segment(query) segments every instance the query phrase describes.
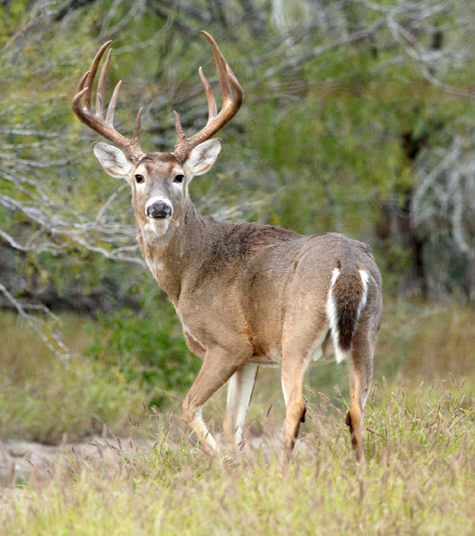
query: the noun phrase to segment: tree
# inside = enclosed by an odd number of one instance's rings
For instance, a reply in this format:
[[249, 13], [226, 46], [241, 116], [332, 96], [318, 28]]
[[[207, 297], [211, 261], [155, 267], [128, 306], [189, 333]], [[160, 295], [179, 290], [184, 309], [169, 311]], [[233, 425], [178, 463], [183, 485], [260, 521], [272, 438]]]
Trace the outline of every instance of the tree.
[[[67, 2], [12, 0], [0, 6], [0, 82], [0, 133], [2, 166], [0, 172], [0, 292], [4, 304], [28, 314], [26, 307], [74, 307], [82, 310], [111, 309], [124, 302], [134, 307], [134, 296], [146, 287], [148, 278], [135, 242], [127, 188], [102, 176], [88, 147], [95, 138], [73, 116], [69, 105], [76, 83], [102, 42], [114, 39], [115, 59], [110, 71], [112, 82], [124, 78], [117, 115], [121, 129], [129, 129], [140, 106], [144, 106], [143, 147], [167, 151], [175, 145], [172, 108], [179, 111], [186, 130], [194, 131], [205, 121], [206, 107], [197, 71], [201, 63], [212, 83], [216, 83], [210, 53], [199, 32], [204, 28], [214, 36], [245, 87], [245, 103], [236, 121], [227, 129], [225, 150], [214, 176], [196, 181], [192, 193], [203, 211], [229, 219], [250, 218], [283, 225], [304, 233], [338, 230], [372, 243], [385, 272], [386, 285], [395, 292], [411, 289], [436, 298], [456, 292], [474, 301], [473, 155], [473, 53], [466, 44], [473, 40], [474, 5], [463, 0], [380, 3], [363, 0], [316, 1], [205, 0], [72, 0]], [[30, 321], [36, 323], [41, 317], [29, 314]]]

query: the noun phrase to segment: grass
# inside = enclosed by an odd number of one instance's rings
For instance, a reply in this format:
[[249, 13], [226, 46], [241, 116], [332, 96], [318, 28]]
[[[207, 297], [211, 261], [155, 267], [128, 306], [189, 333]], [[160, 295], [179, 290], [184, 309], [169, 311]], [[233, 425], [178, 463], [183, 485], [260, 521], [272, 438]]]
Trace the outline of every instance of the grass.
[[[248, 418], [247, 443], [241, 464], [231, 467], [224, 458], [210, 459], [197, 447], [182, 423], [179, 408], [180, 397], [173, 398], [171, 413], [144, 414], [141, 405], [148, 395], [135, 386], [126, 384], [118, 371], [103, 369], [100, 362], [77, 359], [68, 371], [31, 338], [19, 340], [24, 329], [12, 316], [4, 315], [0, 321], [3, 344], [0, 353], [0, 417], [2, 438], [41, 439], [42, 434], [53, 444], [65, 432], [78, 439], [108, 424], [110, 433], [94, 455], [83, 446], [59, 448], [46, 474], [35, 467], [28, 478], [4, 478], [0, 485], [0, 522], [2, 536], [30, 534], [67, 535], [228, 535], [345, 534], [368, 535], [472, 535], [475, 531], [473, 500], [475, 489], [474, 379], [475, 311], [453, 306], [391, 302], [387, 304], [375, 362], [375, 380], [366, 411], [367, 437], [365, 468], [355, 465], [344, 417], [348, 396], [345, 366], [313, 367], [309, 372], [306, 393], [310, 408], [288, 475], [280, 476], [276, 462], [280, 447], [280, 429], [284, 412], [277, 370], [260, 372]], [[74, 317], [63, 318], [67, 341], [79, 352], [88, 346], [94, 326]], [[219, 438], [226, 392], [222, 391], [206, 409], [205, 418], [215, 420]], [[114, 442], [112, 437], [122, 433], [131, 434], [131, 441]], [[126, 429], [129, 414], [136, 426]]]
[[150, 427], [156, 446], [136, 440], [97, 459], [84, 459], [77, 453], [59, 458], [51, 478], [44, 480], [32, 478], [29, 483], [4, 489], [0, 514], [3, 535], [43, 534], [108, 535], [154, 534], [179, 535], [285, 535], [289, 534], [432, 535], [470, 535], [475, 528], [473, 497], [475, 490], [475, 450], [473, 396], [459, 384], [443, 383], [407, 394], [402, 387], [396, 392], [374, 386], [368, 408], [368, 442], [366, 466], [362, 468], [355, 464], [341, 416], [326, 403], [312, 408], [310, 430], [303, 435], [288, 475], [284, 477], [279, 474], [275, 460], [279, 439], [269, 434], [259, 448], [247, 450], [240, 465], [232, 467], [222, 459], [210, 459], [189, 442], [186, 432], [163, 416], [156, 417]]
[[[123, 355], [113, 354], [122, 351], [122, 346], [104, 344], [98, 359], [75, 358], [70, 361], [67, 369], [42, 343], [23, 321], [12, 314], [2, 312], [0, 316], [0, 437], [4, 439], [17, 438], [58, 445], [66, 432], [73, 441], [100, 432], [105, 423], [115, 433], [127, 433], [129, 418], [137, 419], [142, 413], [142, 404], [159, 399], [167, 399], [174, 411], [179, 412], [183, 393], [162, 386], [155, 381], [147, 389], [139, 374], [131, 374], [130, 370], [144, 370], [144, 359], [141, 354], [133, 355], [133, 333], [125, 332], [117, 337], [128, 341], [126, 366]], [[412, 389], [422, 381], [427, 383], [454, 375], [474, 385], [475, 371], [475, 311], [469, 308], [388, 301], [377, 347], [374, 378], [392, 383], [404, 380]], [[341, 408], [349, 398], [346, 367], [333, 365], [311, 366], [307, 374], [306, 395], [310, 401], [324, 395]], [[261, 369], [258, 376], [254, 398], [249, 414], [249, 421], [254, 421], [256, 433], [263, 432], [258, 408], [272, 406], [271, 415], [275, 417], [275, 425], [280, 426], [284, 408], [281, 394], [279, 369]], [[63, 315], [61, 329], [68, 346], [78, 354], [83, 354], [97, 340], [109, 341], [111, 327], [75, 315]], [[222, 421], [226, 396], [223, 390], [207, 408], [208, 415], [218, 421]], [[153, 344], [144, 345], [142, 340], [145, 336], [142, 332], [136, 339], [141, 352], [152, 352]], [[179, 374], [168, 364], [169, 376]], [[190, 373], [185, 371], [186, 384], [191, 384]], [[174, 338], [175, 350], [180, 347]], [[170, 353], [169, 362], [174, 354]]]
[[[0, 319], [1, 346], [0, 351], [0, 436], [3, 440], [15, 438], [52, 444], [60, 443], [65, 433], [73, 441], [90, 434], [100, 432], [104, 424], [108, 424], [118, 433], [128, 428], [129, 418], [137, 416], [142, 413], [142, 403], [146, 396], [135, 384], [126, 382], [120, 372], [111, 367], [107, 369], [99, 362], [90, 361], [79, 357], [70, 360], [67, 367], [43, 345], [41, 341], [22, 319], [2, 311]], [[94, 326], [90, 322], [71, 315], [65, 315], [62, 320], [63, 334], [73, 352], [79, 354], [88, 346]]]

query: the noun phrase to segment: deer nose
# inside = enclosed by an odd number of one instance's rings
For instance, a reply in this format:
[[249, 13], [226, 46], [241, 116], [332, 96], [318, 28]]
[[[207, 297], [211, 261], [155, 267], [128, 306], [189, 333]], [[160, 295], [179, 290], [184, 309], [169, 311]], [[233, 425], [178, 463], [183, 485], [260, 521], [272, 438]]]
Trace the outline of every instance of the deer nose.
[[162, 201], [158, 201], [160, 202], [155, 202], [147, 207], [147, 216], [150, 218], [165, 218], [170, 216], [172, 212], [172, 208], [169, 205]]

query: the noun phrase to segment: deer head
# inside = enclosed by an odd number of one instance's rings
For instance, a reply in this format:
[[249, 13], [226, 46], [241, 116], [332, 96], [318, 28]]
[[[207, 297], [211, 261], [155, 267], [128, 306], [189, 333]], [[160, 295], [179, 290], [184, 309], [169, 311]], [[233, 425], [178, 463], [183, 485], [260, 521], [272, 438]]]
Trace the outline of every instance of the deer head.
[[81, 79], [72, 104], [73, 110], [82, 122], [116, 145], [114, 146], [101, 142], [94, 143], [93, 148], [94, 154], [105, 171], [113, 177], [126, 179], [132, 187], [132, 202], [137, 222], [142, 229], [163, 236], [169, 228], [171, 221], [178, 225], [183, 217], [188, 199], [188, 186], [193, 177], [207, 172], [215, 163], [221, 148], [221, 141], [217, 139], [209, 139], [225, 125], [239, 111], [243, 98], [243, 91], [229, 65], [222, 54], [213, 38], [207, 32], [202, 32], [211, 44], [223, 95], [223, 105], [219, 114], [210, 86], [200, 68], [199, 75], [207, 96], [209, 116], [206, 126], [200, 131], [189, 138], [184, 135], [179, 115], [175, 112], [175, 123], [177, 135], [177, 142], [174, 152], [159, 153], [161, 152], [144, 153], [140, 146], [141, 115], [142, 109], [139, 110], [133, 134], [130, 140], [121, 135], [113, 126], [113, 118], [121, 81], [115, 87], [105, 118], [103, 110], [105, 83], [112, 50], [108, 53], [99, 77], [97, 88], [95, 112], [92, 108], [92, 89], [100, 61], [111, 42], [107, 42], [101, 47], [93, 61], [90, 69]]

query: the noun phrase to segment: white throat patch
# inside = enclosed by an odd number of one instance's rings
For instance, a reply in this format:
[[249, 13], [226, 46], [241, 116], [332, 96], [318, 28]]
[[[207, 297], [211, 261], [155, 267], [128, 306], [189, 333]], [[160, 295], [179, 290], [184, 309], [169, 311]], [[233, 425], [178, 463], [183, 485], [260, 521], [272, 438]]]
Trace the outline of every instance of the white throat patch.
[[170, 224], [170, 218], [156, 219], [149, 218], [149, 222], [145, 224], [143, 229], [145, 233], [152, 233], [160, 237], [164, 235], [168, 229]]

